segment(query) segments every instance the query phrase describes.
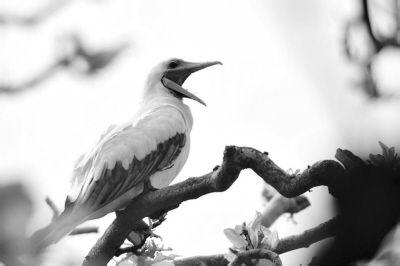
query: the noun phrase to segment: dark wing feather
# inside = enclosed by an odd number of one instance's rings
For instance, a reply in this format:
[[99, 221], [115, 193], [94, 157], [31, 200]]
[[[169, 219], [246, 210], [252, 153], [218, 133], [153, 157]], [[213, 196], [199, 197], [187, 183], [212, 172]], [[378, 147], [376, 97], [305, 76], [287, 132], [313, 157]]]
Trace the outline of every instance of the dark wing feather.
[[90, 194], [83, 201], [78, 199], [77, 201], [67, 204], [68, 208], [72, 208], [76, 204], [90, 208], [90, 211], [95, 211], [116, 199], [140, 183], [146, 181], [152, 175], [158, 171], [161, 171], [170, 167], [178, 157], [186, 143], [186, 135], [183, 133], [177, 133], [176, 135], [163, 142], [158, 144], [156, 149], [140, 160], [139, 160], [134, 157], [127, 170], [125, 169], [120, 161], [116, 162], [115, 167], [111, 169], [104, 168], [102, 172], [101, 177], [92, 184], [89, 184], [90, 190], [86, 192]]

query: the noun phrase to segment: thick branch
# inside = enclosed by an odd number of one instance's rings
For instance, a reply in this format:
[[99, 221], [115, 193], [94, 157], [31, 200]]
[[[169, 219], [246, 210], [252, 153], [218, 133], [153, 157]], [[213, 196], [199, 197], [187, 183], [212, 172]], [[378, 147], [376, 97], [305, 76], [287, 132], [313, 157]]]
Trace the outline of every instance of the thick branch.
[[200, 177], [194, 178], [190, 178], [180, 183], [156, 191], [150, 192], [134, 200], [114, 221], [109, 227], [101, 238], [97, 242], [86, 257], [82, 265], [106, 265], [109, 260], [114, 256], [116, 251], [121, 245], [129, 233], [132, 224], [136, 221], [144, 217], [149, 216], [157, 211], [170, 209], [186, 200], [195, 199], [203, 195], [214, 192], [221, 192], [227, 190], [238, 177], [242, 169], [250, 168], [260, 176], [266, 182], [273, 186], [278, 192], [287, 197], [292, 197], [297, 196], [316, 186], [323, 185], [333, 186], [340, 178], [344, 176], [344, 169], [338, 162], [330, 160], [318, 162], [301, 173], [296, 175], [289, 175], [275, 164], [266, 154], [252, 148], [244, 147], [228, 146], [225, 150], [222, 165], [212, 172]]

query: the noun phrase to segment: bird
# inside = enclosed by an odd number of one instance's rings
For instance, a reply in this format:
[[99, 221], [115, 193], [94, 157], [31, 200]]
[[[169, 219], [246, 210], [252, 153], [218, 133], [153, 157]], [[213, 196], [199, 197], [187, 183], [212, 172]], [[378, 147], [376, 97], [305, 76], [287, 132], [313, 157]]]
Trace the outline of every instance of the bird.
[[121, 210], [143, 193], [168, 186], [178, 174], [183, 167], [188, 157], [190, 148], [190, 135], [193, 123], [190, 107], [183, 102], [184, 98], [192, 99], [206, 106], [205, 102], [182, 86], [185, 81], [192, 73], [208, 67], [222, 63], [218, 61], [213, 61], [198, 63], [185, 61], [177, 58], [173, 58], [160, 63], [152, 69], [145, 83], [141, 104], [133, 118], [127, 122], [117, 125], [111, 125], [92, 148], [78, 159], [73, 170], [71, 182], [71, 189], [66, 198], [64, 211], [47, 226], [39, 230], [32, 235], [31, 239], [39, 249], [55, 243], [68, 234], [77, 226], [85, 221], [100, 218], [109, 213]]

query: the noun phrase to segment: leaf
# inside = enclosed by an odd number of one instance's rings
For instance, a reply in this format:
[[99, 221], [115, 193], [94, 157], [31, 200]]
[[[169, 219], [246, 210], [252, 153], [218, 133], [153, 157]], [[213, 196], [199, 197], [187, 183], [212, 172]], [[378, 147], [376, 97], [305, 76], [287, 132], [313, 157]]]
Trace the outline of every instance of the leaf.
[[384, 157], [383, 156], [379, 154], [375, 155], [374, 154], [370, 154], [369, 156], [371, 164], [377, 167], [381, 165], [383, 165], [384, 161]]
[[228, 228], [224, 229], [224, 231], [225, 236], [229, 239], [228, 240], [234, 245], [235, 248], [245, 250], [247, 245], [248, 245], [247, 241], [240, 235], [236, 233], [234, 229]]
[[369, 160], [368, 162], [372, 165], [376, 167], [380, 167], [395, 168], [399, 165], [400, 165], [400, 160], [398, 156], [395, 151], [395, 147], [390, 147], [390, 148], [380, 141], [379, 144], [382, 150], [382, 154], [370, 154], [369, 156]]
[[352, 153], [351, 151], [347, 150], [337, 149], [335, 156], [336, 159], [343, 164], [346, 169], [350, 171], [364, 167], [366, 165], [362, 159]]

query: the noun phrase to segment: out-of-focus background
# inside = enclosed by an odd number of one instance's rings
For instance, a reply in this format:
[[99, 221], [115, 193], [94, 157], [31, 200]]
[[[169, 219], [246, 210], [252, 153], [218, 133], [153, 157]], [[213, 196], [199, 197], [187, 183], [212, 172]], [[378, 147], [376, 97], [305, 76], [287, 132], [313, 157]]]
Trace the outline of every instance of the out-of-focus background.
[[[76, 60], [75, 65], [55, 72], [38, 85], [24, 92], [0, 94], [0, 185], [22, 181], [34, 201], [34, 213], [29, 229], [33, 231], [51, 221], [51, 212], [43, 200], [48, 195], [61, 207], [69, 187], [69, 180], [75, 160], [94, 144], [108, 125], [125, 121], [133, 115], [140, 103], [142, 86], [150, 69], [161, 60], [176, 57], [191, 61], [219, 60], [225, 64], [221, 67], [214, 67], [195, 74], [185, 82], [185, 87], [206, 101], [206, 108], [192, 101], [186, 101], [193, 111], [194, 123], [189, 160], [175, 182], [206, 173], [221, 161], [224, 146], [230, 144], [248, 146], [269, 152], [271, 158], [284, 169], [302, 169], [319, 160], [333, 158], [337, 147], [346, 148], [361, 154], [378, 151], [378, 141], [397, 147], [400, 128], [400, 106], [397, 96], [400, 55], [398, 51], [389, 49], [380, 55], [374, 67], [374, 72], [381, 89], [391, 97], [372, 99], [364, 94], [359, 85], [360, 70], [346, 59], [343, 39], [346, 23], [359, 15], [358, 1], [335, 0], [279, 1], [234, 0], [208, 1], [160, 0], [137, 1], [129, 0], [63, 0], [53, 6], [54, 12], [42, 21], [29, 26], [6, 22], [5, 17], [24, 17], [49, 4], [49, 0], [15, 0], [0, 2], [0, 39], [0, 85], [20, 83], [48, 68], [75, 46], [73, 36], [79, 36], [89, 50], [105, 51], [120, 47], [125, 47], [115, 60], [97, 73], [89, 74], [84, 61]], [[227, 192], [208, 195], [194, 201], [186, 202], [168, 214], [168, 219], [156, 231], [177, 254], [185, 256], [226, 252], [230, 244], [223, 234], [223, 229], [251, 219], [262, 206], [263, 181], [250, 171], [245, 171]], [[312, 206], [296, 215], [295, 223], [286, 216], [280, 218], [273, 226], [281, 237], [301, 232], [334, 216], [329, 204], [331, 198], [325, 188], [317, 188], [308, 194]], [[92, 234], [65, 238], [47, 251], [47, 265], [78, 265], [99, 236]], [[320, 244], [281, 255], [284, 265], [308, 264]], [[103, 231], [114, 217], [110, 216], [88, 223], [98, 225]], [[384, 1], [373, 1], [377, 5]]]

